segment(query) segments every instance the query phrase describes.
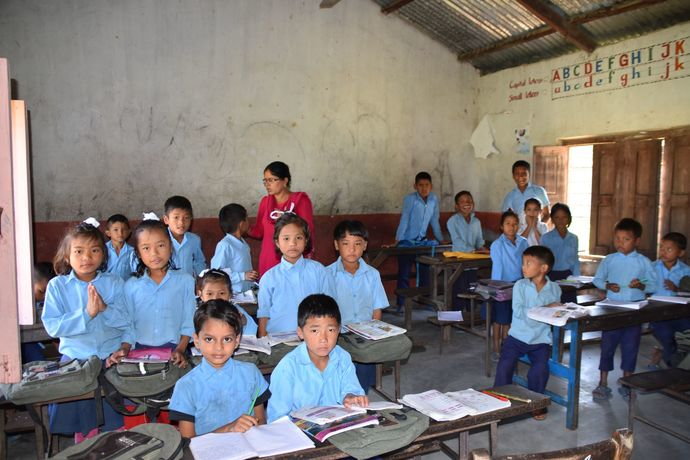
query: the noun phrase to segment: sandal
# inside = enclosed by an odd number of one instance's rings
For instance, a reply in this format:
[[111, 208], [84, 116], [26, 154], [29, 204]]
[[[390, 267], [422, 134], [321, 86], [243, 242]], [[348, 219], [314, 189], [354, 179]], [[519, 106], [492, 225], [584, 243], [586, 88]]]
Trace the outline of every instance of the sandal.
[[532, 412], [532, 416], [535, 420], [540, 421], [546, 420], [548, 412], [546, 408], [539, 410], [537, 410]]
[[624, 386], [619, 386], [618, 391], [618, 393], [622, 396], [624, 400], [629, 401], [630, 399], [630, 390], [628, 387]]
[[612, 389], [607, 386], [600, 385], [595, 388], [592, 393], [593, 399], [597, 401], [601, 401], [606, 400], [610, 398], [612, 394]]

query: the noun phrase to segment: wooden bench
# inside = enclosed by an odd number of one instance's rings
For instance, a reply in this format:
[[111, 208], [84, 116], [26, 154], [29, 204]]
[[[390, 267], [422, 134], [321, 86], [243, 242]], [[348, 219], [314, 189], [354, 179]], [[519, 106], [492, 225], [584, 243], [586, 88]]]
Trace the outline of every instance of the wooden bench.
[[415, 304], [426, 305], [430, 303], [419, 301], [423, 296], [427, 296], [431, 292], [429, 286], [422, 287], [414, 287], [398, 289], [394, 290], [396, 295], [404, 296], [405, 300], [403, 305], [404, 313], [404, 328], [408, 331], [410, 331], [412, 327], [412, 311]]

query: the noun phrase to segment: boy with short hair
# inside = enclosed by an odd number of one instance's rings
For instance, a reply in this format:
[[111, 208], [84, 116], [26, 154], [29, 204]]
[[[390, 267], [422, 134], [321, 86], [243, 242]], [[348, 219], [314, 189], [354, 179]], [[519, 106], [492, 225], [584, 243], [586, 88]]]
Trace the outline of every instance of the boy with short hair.
[[341, 318], [337, 303], [333, 298], [324, 294], [312, 294], [304, 299], [299, 305], [297, 334], [304, 342], [282, 359], [272, 373], [270, 387], [271, 397], [268, 404], [268, 423], [303, 407], [342, 404], [348, 407], [352, 405], [368, 406], [368, 400], [355, 375], [355, 369], [349, 354], [337, 345], [341, 322]]
[[129, 237], [131, 232], [128, 219], [123, 214], [116, 214], [109, 217], [107, 221], [105, 233], [109, 240], [106, 245], [108, 252], [108, 262], [106, 272], [115, 274], [119, 276], [125, 281], [136, 271], [137, 265], [137, 258], [133, 247], [129, 245], [126, 241]]
[[218, 242], [214, 255], [211, 260], [210, 267], [220, 269], [229, 268], [231, 273], [232, 291], [236, 293], [248, 291], [258, 278], [258, 272], [254, 271], [252, 267], [251, 252], [250, 247], [242, 236], [249, 227], [246, 208], [238, 204], [232, 203], [221, 208], [219, 215], [219, 223], [225, 237]]
[[[687, 239], [682, 233], [672, 232], [665, 235], [661, 241], [659, 251], [659, 259], [652, 263], [658, 278], [655, 294], [666, 296], [676, 296], [679, 289], [679, 285], [682, 278], [690, 275], [690, 267], [684, 263], [680, 259], [684, 257], [687, 246]], [[680, 332], [690, 329], [690, 318], [681, 318], [674, 320], [651, 322], [652, 332], [663, 348], [662, 356], [665, 363], [670, 366], [672, 357], [678, 348], [674, 337], [676, 332]]]
[[536, 198], [540, 200], [542, 207], [541, 215], [543, 223], [549, 220], [549, 200], [545, 189], [541, 186], [530, 183], [530, 165], [527, 161], [519, 160], [512, 165], [512, 172], [513, 178], [517, 186], [505, 196], [502, 206], [502, 212], [511, 209], [520, 216], [524, 213], [524, 209], [525, 201], [530, 198]]
[[172, 260], [176, 268], [195, 277], [206, 268], [206, 261], [201, 248], [201, 241], [199, 236], [189, 231], [192, 223], [193, 213], [191, 202], [186, 197], [180, 196], [172, 196], [165, 201], [164, 208], [164, 216], [163, 221], [168, 227], [173, 245], [173, 251]]
[[[529, 308], [560, 305], [561, 290], [557, 283], [550, 281], [546, 275], [552, 268], [554, 261], [553, 253], [545, 246], [531, 246], [524, 251], [522, 258], [522, 270], [524, 277], [514, 285], [512, 303], [512, 320], [508, 336], [504, 341], [497, 366], [494, 387], [511, 384], [516, 365], [521, 355], [527, 354], [531, 364], [527, 376], [529, 390], [544, 393], [549, 376], [548, 363], [552, 341], [550, 325], [530, 319], [527, 315]], [[533, 414], [536, 419], [544, 420], [546, 411]]]
[[[653, 293], [657, 285], [657, 276], [650, 260], [636, 251], [642, 232], [642, 224], [631, 218], [623, 218], [614, 227], [614, 245], [617, 252], [610, 254], [600, 263], [592, 283], [599, 289], [606, 290], [607, 298], [611, 300], [628, 301], [636, 301], [645, 299], [645, 292]], [[607, 385], [608, 374], [613, 368], [613, 360], [617, 346], [621, 345], [621, 367], [624, 376], [631, 375], [635, 369], [641, 334], [641, 324], [602, 332], [599, 386], [592, 392], [594, 400], [605, 400], [611, 397], [612, 390]], [[620, 386], [618, 392], [627, 399], [630, 393], [628, 387]]]
[[[399, 225], [396, 234], [395, 245], [402, 247], [425, 246], [435, 246], [444, 240], [440, 224], [440, 210], [438, 197], [432, 191], [432, 180], [430, 174], [422, 171], [415, 176], [414, 188], [416, 191], [405, 196]], [[398, 260], [398, 268], [397, 289], [404, 289], [409, 287], [409, 278], [411, 267], [415, 262], [416, 256], [412, 255], [399, 255]], [[428, 285], [428, 268], [424, 265], [420, 265], [419, 282], [420, 286]], [[426, 236], [430, 224], [436, 240], [427, 240]], [[397, 300], [398, 312], [402, 308], [405, 296], [398, 296]]]

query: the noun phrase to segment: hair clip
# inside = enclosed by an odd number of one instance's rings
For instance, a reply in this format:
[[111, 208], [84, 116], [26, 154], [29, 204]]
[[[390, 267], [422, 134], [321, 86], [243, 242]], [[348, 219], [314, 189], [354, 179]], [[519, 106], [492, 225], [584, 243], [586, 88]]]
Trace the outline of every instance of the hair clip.
[[100, 225], [99, 221], [93, 217], [89, 217], [82, 221], [82, 223], [90, 225], [96, 228], [98, 228]]
[[143, 214], [143, 219], [141, 219], [145, 221], [148, 220], [153, 220], [160, 221], [159, 217], [153, 212], [145, 212], [141, 214]]
[[229, 268], [219, 269], [213, 268], [209, 268], [211, 269], [205, 269], [200, 272], [198, 276], [199, 278], [203, 278], [206, 275], [210, 273], [216, 274], [218, 275], [230, 277], [231, 275], [231, 271]]
[[277, 220], [285, 214], [296, 214], [294, 211], [295, 203], [291, 202], [290, 208], [284, 211], [278, 210], [276, 210], [272, 211], [269, 215], [272, 220]]

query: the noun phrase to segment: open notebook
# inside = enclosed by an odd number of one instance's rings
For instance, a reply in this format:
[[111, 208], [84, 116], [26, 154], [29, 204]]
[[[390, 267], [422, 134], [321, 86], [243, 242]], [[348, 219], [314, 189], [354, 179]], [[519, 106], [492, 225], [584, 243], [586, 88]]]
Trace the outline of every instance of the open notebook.
[[406, 395], [399, 402], [413, 408], [437, 421], [444, 421], [455, 420], [466, 416], [477, 415], [505, 408], [511, 405], [510, 401], [504, 401], [472, 389], [463, 390], [463, 391], [443, 393], [436, 390], [430, 390], [422, 393]]
[[196, 437], [191, 439], [191, 449], [195, 460], [242, 460], [257, 457], [264, 457], [282, 454], [315, 447], [313, 443], [286, 415], [270, 424], [254, 427], [244, 433], [211, 433]]

